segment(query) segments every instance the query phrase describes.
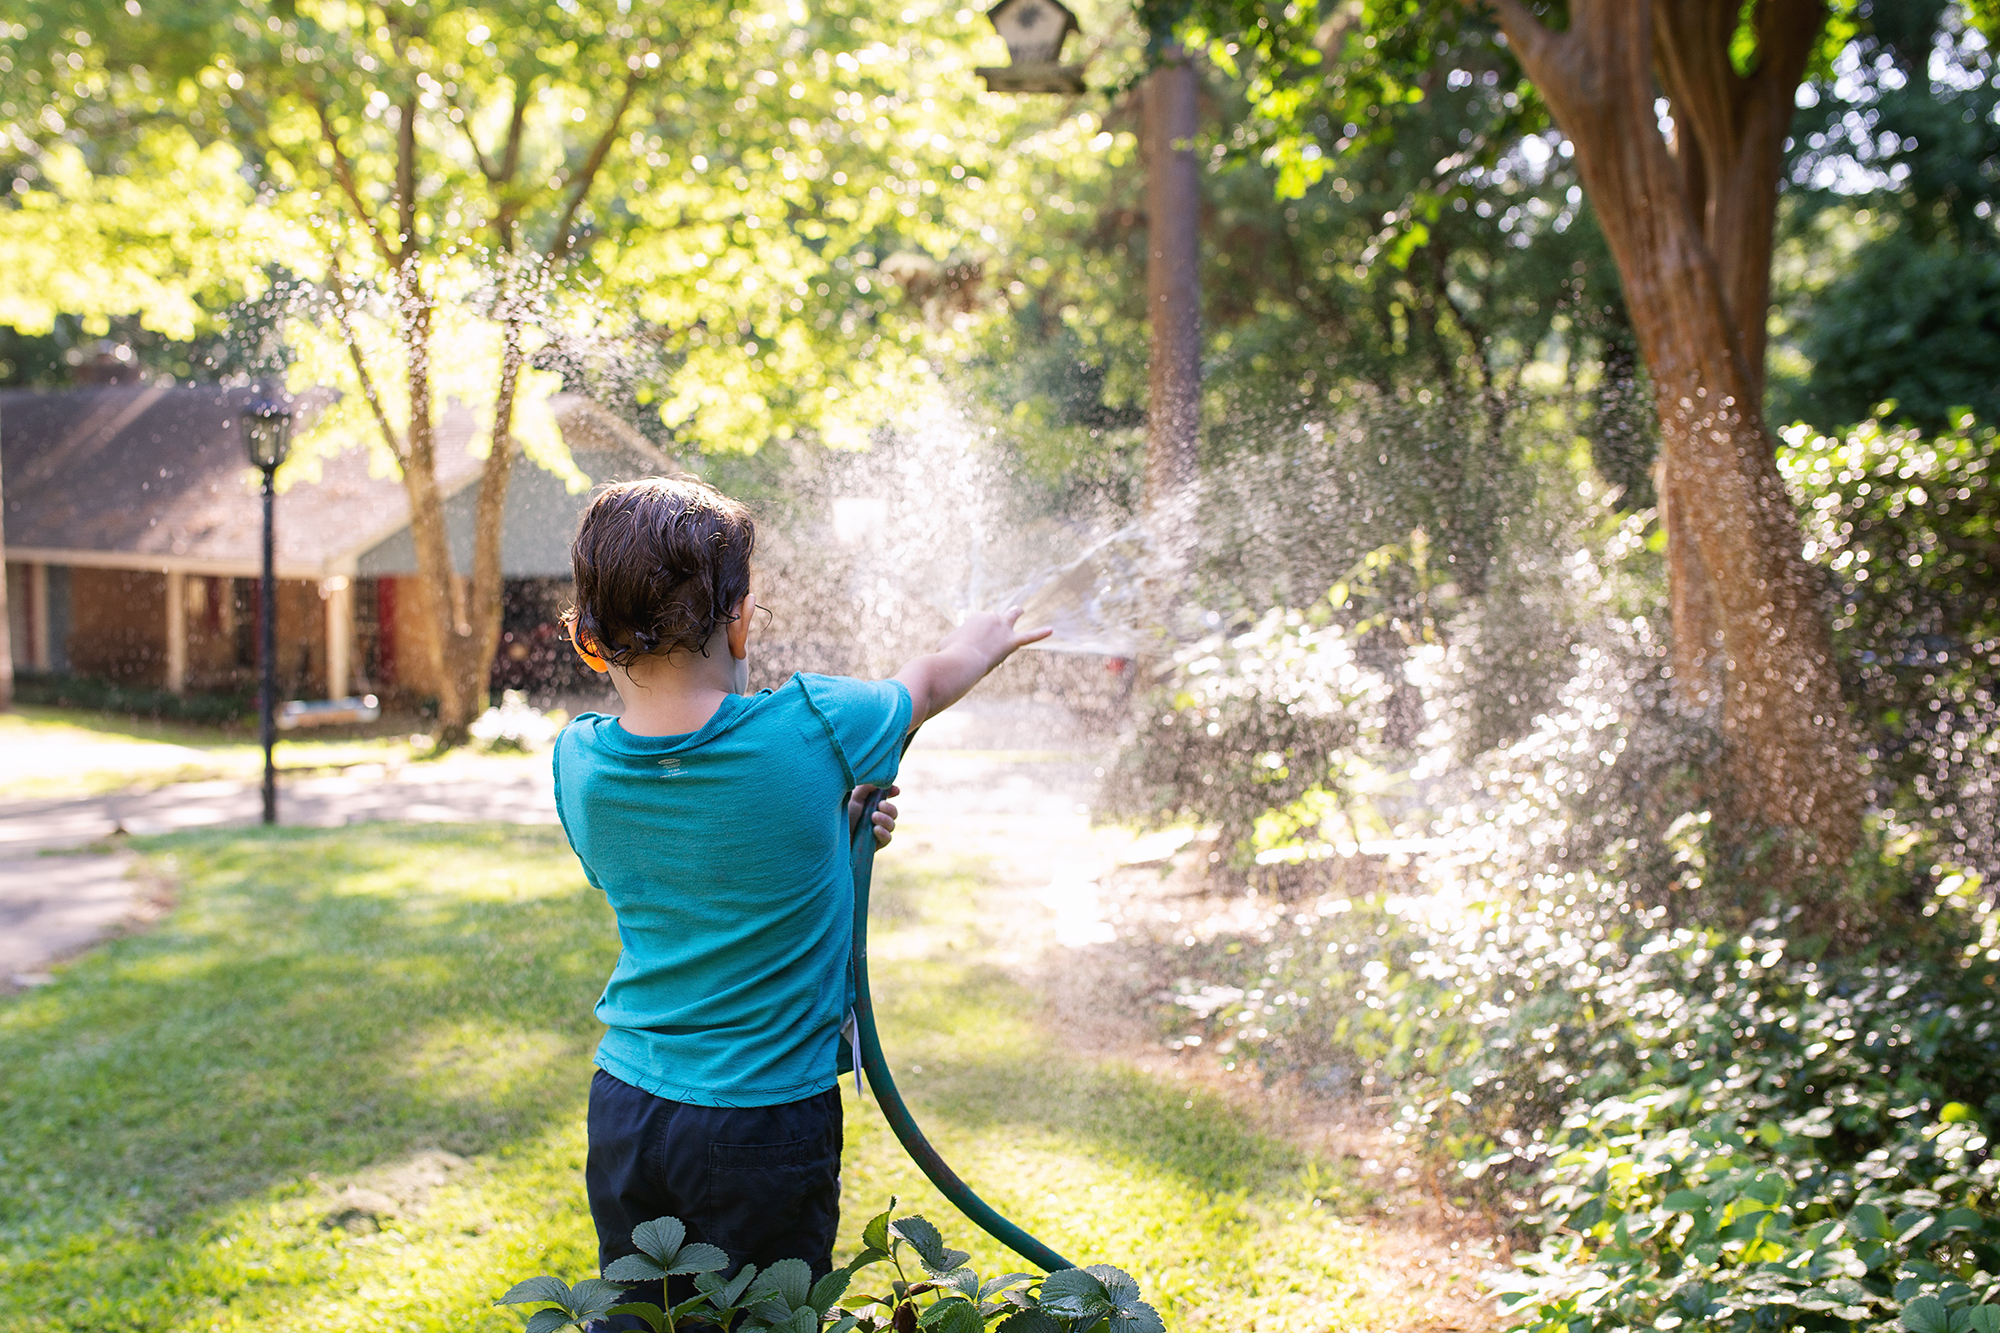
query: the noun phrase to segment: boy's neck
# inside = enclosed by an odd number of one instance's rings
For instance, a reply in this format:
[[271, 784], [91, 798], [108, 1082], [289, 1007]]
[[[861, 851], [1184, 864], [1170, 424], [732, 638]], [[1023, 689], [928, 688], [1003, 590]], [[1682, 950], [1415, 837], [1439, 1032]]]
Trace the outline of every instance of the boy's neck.
[[706, 654], [681, 651], [665, 656], [636, 657], [627, 667], [612, 666], [610, 675], [625, 708], [620, 720], [626, 732], [639, 736], [673, 736], [699, 731], [716, 714], [726, 697], [742, 691], [748, 661], [735, 657], [721, 632], [717, 633]]

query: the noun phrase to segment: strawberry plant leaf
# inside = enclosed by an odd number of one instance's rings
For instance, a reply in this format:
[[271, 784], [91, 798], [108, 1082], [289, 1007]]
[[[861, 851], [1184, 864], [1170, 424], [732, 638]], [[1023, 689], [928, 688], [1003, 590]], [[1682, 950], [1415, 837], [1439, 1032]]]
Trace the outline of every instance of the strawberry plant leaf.
[[642, 1254], [624, 1256], [616, 1260], [604, 1270], [604, 1278], [614, 1281], [633, 1283], [660, 1279], [665, 1276], [665, 1271], [650, 1256]]
[[534, 1302], [552, 1302], [567, 1307], [570, 1300], [570, 1288], [559, 1279], [545, 1274], [518, 1283], [495, 1303], [500, 1304], [512, 1304]]
[[1063, 1333], [1062, 1325], [1040, 1309], [1017, 1310], [996, 1326], [994, 1333]]
[[686, 1230], [681, 1220], [671, 1217], [663, 1217], [639, 1224], [632, 1233], [632, 1242], [638, 1250], [652, 1259], [664, 1269], [673, 1263], [685, 1240]]
[[581, 1280], [570, 1289], [568, 1307], [577, 1318], [585, 1320], [600, 1316], [613, 1305], [623, 1301], [625, 1295], [622, 1283], [595, 1278]]
[[699, 1294], [694, 1297], [673, 1306], [670, 1312], [674, 1320], [678, 1321], [686, 1314], [709, 1305], [709, 1297], [705, 1294]]
[[862, 1238], [864, 1246], [869, 1250], [882, 1251], [885, 1256], [891, 1247], [889, 1224], [897, 1199], [892, 1195], [888, 1209], [870, 1220], [864, 1228]]
[[727, 1253], [719, 1247], [704, 1243], [696, 1243], [683, 1247], [665, 1269], [666, 1275], [687, 1275], [722, 1271], [730, 1265]]
[[1111, 1308], [1110, 1327], [1113, 1333], [1165, 1333], [1163, 1324], [1156, 1310], [1140, 1299], [1141, 1292], [1138, 1283], [1128, 1274], [1112, 1265], [1091, 1265], [1085, 1271], [1101, 1283]]
[[774, 1297], [782, 1303], [783, 1310], [787, 1313], [807, 1303], [812, 1284], [809, 1266], [802, 1259], [786, 1258], [777, 1261], [761, 1272], [749, 1288], [751, 1303]]
[[1113, 1305], [1101, 1280], [1088, 1270], [1065, 1269], [1049, 1275], [1042, 1281], [1040, 1309], [1057, 1318], [1092, 1325], [1112, 1312]]
[[1122, 1270], [1110, 1265], [1094, 1264], [1083, 1270], [1096, 1278], [1103, 1286], [1107, 1299], [1115, 1306], [1138, 1299], [1141, 1293], [1137, 1282]]
[[983, 1322], [975, 1306], [962, 1298], [948, 1297], [936, 1302], [924, 1310], [918, 1321], [918, 1328], [937, 1333], [982, 1333]]
[[1112, 1312], [1109, 1322], [1112, 1333], [1166, 1333], [1164, 1323], [1157, 1311], [1146, 1302], [1136, 1299], [1120, 1305]]
[[845, 1267], [845, 1271], [851, 1275], [864, 1268], [888, 1259], [889, 1255], [886, 1249], [879, 1249], [871, 1245], [866, 1247], [852, 1260]]
[[536, 1312], [527, 1321], [524, 1333], [553, 1333], [557, 1330], [573, 1326], [579, 1322], [565, 1309], [544, 1309]]
[[987, 1281], [978, 1289], [978, 1298], [982, 1300], [988, 1299], [1015, 1286], [1036, 1280], [1034, 1274], [1015, 1272], [998, 1276]]
[[628, 1302], [616, 1305], [604, 1312], [608, 1316], [629, 1316], [638, 1318], [656, 1333], [663, 1333], [666, 1327], [667, 1313], [658, 1306], [647, 1302]]
[[1900, 1322], [1909, 1333], [1950, 1333], [1951, 1321], [1949, 1312], [1943, 1302], [1932, 1296], [1922, 1296], [1909, 1303], [1901, 1313]]
[[813, 1285], [807, 1299], [809, 1304], [823, 1316], [828, 1313], [848, 1288], [852, 1280], [852, 1273], [846, 1268], [835, 1268]]
[[961, 1266], [970, 1257], [968, 1253], [946, 1247], [936, 1226], [920, 1216], [911, 1216], [891, 1223], [890, 1232], [909, 1244], [917, 1254], [923, 1267], [934, 1276], [949, 1272]]
[[756, 1266], [746, 1263], [734, 1279], [721, 1286], [718, 1293], [722, 1299], [718, 1303], [720, 1308], [734, 1307], [754, 1280], [758, 1272]]

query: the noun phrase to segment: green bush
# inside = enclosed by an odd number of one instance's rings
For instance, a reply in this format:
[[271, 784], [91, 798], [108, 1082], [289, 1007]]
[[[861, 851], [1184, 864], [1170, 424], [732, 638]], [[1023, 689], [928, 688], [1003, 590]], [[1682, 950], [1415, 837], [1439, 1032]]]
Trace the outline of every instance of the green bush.
[[20, 704], [70, 708], [114, 715], [211, 725], [230, 725], [253, 717], [256, 705], [254, 692], [242, 691], [176, 694], [163, 689], [125, 685], [93, 677], [23, 672], [15, 680], [15, 699]]
[[1828, 437], [1794, 427], [1779, 458], [1784, 475], [1800, 501], [1810, 556], [1826, 573], [1835, 605], [1834, 636], [1849, 696], [1867, 737], [1873, 801], [1938, 830], [1951, 856], [1993, 878], [2000, 873], [2000, 486], [1994, 463], [2000, 435], [1961, 415], [1952, 430], [1931, 436], [1876, 420]]
[[1580, 1333], [1650, 1327], [1863, 1329], [1892, 1320], [1901, 1303], [1929, 1294], [1953, 1308], [1989, 1298], [2000, 1280], [2000, 1162], [1991, 1157], [1986, 1130], [2000, 1121], [2000, 923], [1971, 878], [1944, 876], [1908, 948], [1861, 957], [1809, 956], [1768, 919], [1746, 934], [1665, 924], [1665, 909], [1641, 909], [1577, 886], [1526, 903], [1444, 912], [1417, 898], [1380, 894], [1278, 915], [1255, 940], [1223, 936], [1183, 952], [1182, 1036], [1333, 1089], [1354, 1078], [1397, 1097], [1397, 1130], [1406, 1146], [1543, 1237], [1505, 1287], [1517, 1330]]

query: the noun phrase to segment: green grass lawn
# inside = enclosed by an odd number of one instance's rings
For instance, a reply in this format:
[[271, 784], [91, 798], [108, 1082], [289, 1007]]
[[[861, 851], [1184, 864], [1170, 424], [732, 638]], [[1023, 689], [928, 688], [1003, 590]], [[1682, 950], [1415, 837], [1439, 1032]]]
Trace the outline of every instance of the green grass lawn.
[[[597, 1028], [590, 1010], [617, 951], [610, 915], [552, 829], [375, 826], [348, 830], [186, 835], [137, 843], [180, 885], [179, 906], [150, 933], [120, 940], [60, 970], [54, 984], [0, 1000], [0, 1305], [12, 1330], [513, 1330], [520, 1317], [490, 1304], [513, 1280], [545, 1270], [573, 1279], [592, 1270], [594, 1246], [581, 1185], [584, 1099]], [[879, 861], [876, 987], [891, 1064], [932, 1140], [987, 1200], [1078, 1262], [1115, 1262], [1135, 1274], [1174, 1330], [1389, 1328], [1362, 1307], [1351, 1273], [1366, 1236], [1328, 1214], [1352, 1198], [1329, 1166], [1257, 1134], [1219, 1100], [1120, 1064], [1067, 1053], [1036, 996], [982, 959], [976, 925], [977, 871], [949, 860], [892, 852]], [[892, 1193], [928, 1216], [990, 1273], [1018, 1267], [935, 1196], [849, 1080], [843, 1254]], [[440, 1151], [464, 1160], [368, 1233], [328, 1224], [350, 1184], [394, 1193]]]
[[[251, 780], [262, 772], [263, 754], [255, 729], [229, 728], [136, 718], [65, 708], [21, 706], [0, 717], [0, 798], [33, 799], [91, 795], [176, 782], [221, 779]], [[275, 753], [278, 766], [286, 771], [320, 771], [367, 763], [401, 763], [424, 757], [429, 747], [414, 747], [408, 734], [370, 736], [281, 733]]]

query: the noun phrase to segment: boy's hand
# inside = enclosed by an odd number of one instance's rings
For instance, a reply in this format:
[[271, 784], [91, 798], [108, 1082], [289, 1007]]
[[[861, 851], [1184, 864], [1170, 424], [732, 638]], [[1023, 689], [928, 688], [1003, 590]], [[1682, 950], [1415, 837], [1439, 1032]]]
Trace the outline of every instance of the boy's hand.
[[[896, 824], [897, 807], [888, 799], [900, 793], [900, 786], [892, 785], [882, 791], [883, 800], [878, 804], [873, 819], [875, 841], [878, 849], [890, 844]], [[849, 838], [853, 837], [868, 797], [879, 789], [871, 785], [856, 786], [850, 797], [848, 808]]]
[[1003, 613], [975, 612], [942, 640], [937, 650], [905, 665], [895, 678], [909, 690], [912, 700], [911, 730], [962, 698], [980, 680], [1016, 650], [1050, 636], [1052, 627], [1021, 632], [1015, 627], [1024, 610], [1017, 606]]
[[974, 612], [940, 642], [938, 653], [970, 652], [985, 661], [982, 676], [1020, 648], [1048, 637], [1053, 633], [1052, 626], [1017, 634], [1015, 626], [1023, 613], [1023, 607], [1015, 606], [1002, 613]]

